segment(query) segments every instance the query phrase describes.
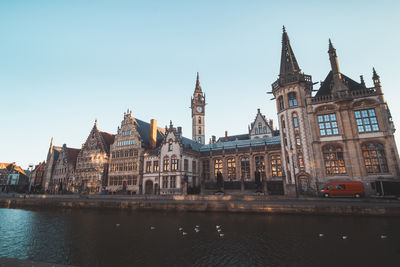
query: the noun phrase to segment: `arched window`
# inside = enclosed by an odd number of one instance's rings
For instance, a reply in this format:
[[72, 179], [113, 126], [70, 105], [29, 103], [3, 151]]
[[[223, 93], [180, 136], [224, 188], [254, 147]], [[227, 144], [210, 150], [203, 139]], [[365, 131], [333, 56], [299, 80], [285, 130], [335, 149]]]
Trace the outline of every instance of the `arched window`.
[[222, 163], [222, 159], [215, 159], [214, 162], [214, 176], [217, 177], [217, 173], [220, 172], [222, 173], [223, 172], [222, 167], [223, 166]]
[[245, 179], [250, 179], [250, 162], [248, 157], [242, 157], [241, 160], [241, 177]]
[[346, 169], [343, 154], [343, 150], [340, 146], [328, 145], [323, 147], [323, 154], [325, 165], [325, 170], [327, 175], [329, 175], [346, 174]]
[[199, 127], [198, 130], [198, 134], [201, 134], [201, 127]]
[[178, 170], [178, 166], [179, 160], [175, 157], [177, 156], [172, 156], [171, 159], [171, 171], [175, 171]]
[[298, 128], [298, 121], [297, 114], [294, 113], [292, 116], [293, 116], [293, 124], [294, 128]]
[[258, 134], [258, 129], [256, 127], [255, 132], [255, 134]]
[[255, 156], [255, 160], [256, 170], [261, 172], [262, 173], [266, 172], [265, 171], [265, 167], [264, 156]]
[[280, 111], [284, 109], [284, 101], [283, 96], [281, 96], [278, 98], [279, 108]]
[[388, 168], [384, 150], [384, 145], [379, 143], [364, 143], [361, 147], [365, 165], [368, 174], [369, 173], [386, 173], [388, 172]]
[[258, 125], [258, 131], [261, 135], [262, 133], [262, 125], [260, 122]]
[[227, 175], [228, 179], [236, 179], [236, 167], [235, 158], [228, 158], [227, 163]]
[[297, 156], [299, 169], [302, 171], [304, 171], [304, 160], [303, 155], [302, 153], [298, 153]]
[[281, 165], [281, 156], [278, 154], [273, 154], [275, 155], [271, 155], [271, 165], [272, 177], [282, 177], [283, 175]]
[[166, 155], [163, 160], [163, 171], [169, 171], [169, 159]]
[[285, 121], [283, 115], [281, 118], [282, 129], [283, 129], [287, 128], [285, 126]]
[[296, 93], [292, 92], [288, 94], [289, 107], [294, 107], [298, 105], [297, 102]]
[[201, 137], [198, 137], [198, 142], [201, 143], [202, 139], [201, 141]]
[[267, 133], [267, 129], [265, 125], [263, 128], [263, 133], [266, 134]]
[[198, 123], [201, 124], [201, 117], [199, 115], [198, 119]]

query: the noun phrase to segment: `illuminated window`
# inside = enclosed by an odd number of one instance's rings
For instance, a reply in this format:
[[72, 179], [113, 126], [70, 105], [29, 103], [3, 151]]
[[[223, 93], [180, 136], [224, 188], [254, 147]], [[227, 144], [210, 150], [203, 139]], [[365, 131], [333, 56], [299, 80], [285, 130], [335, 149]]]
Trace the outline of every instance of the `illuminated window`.
[[160, 162], [156, 161], [153, 161], [153, 172], [158, 172], [159, 171], [159, 167], [158, 163]]
[[276, 155], [271, 155], [271, 164], [272, 176], [275, 177], [282, 177], [283, 175], [282, 176], [281, 160], [281, 156], [278, 154], [274, 154]]
[[379, 143], [366, 143], [361, 146], [361, 147], [365, 165], [368, 174], [369, 173], [386, 173], [388, 172], [388, 168], [383, 145]]
[[331, 175], [346, 174], [346, 170], [342, 148], [339, 146], [328, 145], [323, 147], [323, 154], [325, 165], [325, 171], [327, 175]]
[[168, 171], [169, 169], [169, 158], [167, 157], [165, 157], [163, 161], [163, 171]]
[[218, 171], [221, 172], [222, 175], [222, 165], [223, 167], [222, 163], [223, 164], [221, 159], [216, 159], [214, 162], [214, 174], [216, 178], [217, 176]]
[[236, 179], [236, 167], [235, 158], [229, 158], [227, 161], [227, 177], [230, 179]]
[[179, 160], [176, 158], [171, 158], [171, 170], [174, 171], [178, 170], [178, 164]]

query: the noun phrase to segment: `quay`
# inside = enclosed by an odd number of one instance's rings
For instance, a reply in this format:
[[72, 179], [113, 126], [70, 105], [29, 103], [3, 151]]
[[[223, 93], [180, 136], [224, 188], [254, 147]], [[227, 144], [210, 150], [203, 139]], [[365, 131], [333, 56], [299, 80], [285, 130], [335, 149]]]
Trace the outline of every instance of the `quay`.
[[343, 198], [326, 199], [311, 197], [291, 198], [280, 196], [248, 195], [217, 195], [155, 196], [137, 195], [139, 196], [117, 195], [35, 195], [13, 194], [0, 194], [0, 208], [68, 208], [93, 209], [149, 210], [166, 211], [209, 212], [244, 212], [253, 213], [276, 214], [317, 215], [345, 215], [368, 216], [400, 216], [400, 201], [396, 199], [387, 199], [365, 198], [361, 199]]

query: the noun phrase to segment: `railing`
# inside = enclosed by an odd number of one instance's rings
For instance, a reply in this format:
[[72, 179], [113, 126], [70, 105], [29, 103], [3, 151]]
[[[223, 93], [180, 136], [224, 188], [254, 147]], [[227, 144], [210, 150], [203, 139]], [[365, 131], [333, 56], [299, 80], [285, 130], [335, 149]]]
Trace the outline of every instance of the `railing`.
[[333, 94], [314, 97], [310, 101], [314, 104], [328, 102], [339, 100], [351, 99], [364, 97], [367, 96], [371, 96], [379, 94], [377, 90], [374, 86], [373, 88], [366, 88], [358, 90], [337, 92]]
[[281, 86], [287, 84], [295, 82], [301, 82], [312, 83], [312, 77], [311, 75], [301, 74], [295, 74], [284, 78], [280, 78], [272, 84], [272, 92], [273, 92]]

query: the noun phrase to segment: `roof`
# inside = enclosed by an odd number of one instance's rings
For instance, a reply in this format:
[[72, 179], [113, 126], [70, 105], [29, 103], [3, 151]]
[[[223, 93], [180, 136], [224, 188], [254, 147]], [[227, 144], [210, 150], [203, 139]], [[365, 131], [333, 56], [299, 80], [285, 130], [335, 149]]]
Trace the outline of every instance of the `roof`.
[[[317, 94], [314, 96], [317, 96], [330, 95], [332, 91], [333, 85], [333, 75], [332, 71], [330, 71], [323, 82], [322, 82], [321, 86], [318, 90]], [[366, 87], [343, 74], [341, 74], [342, 79], [350, 91], [360, 90], [365, 88]]]
[[0, 169], [6, 169], [10, 171], [13, 169], [14, 170], [19, 172], [24, 175], [26, 175], [25, 171], [19, 166], [15, 165], [15, 163], [0, 163]]
[[239, 134], [241, 135], [236, 135], [221, 137], [218, 138], [217, 142], [226, 142], [238, 140], [245, 140], [250, 139], [250, 138], [249, 134]]
[[200, 151], [219, 150], [225, 149], [236, 148], [254, 146], [258, 146], [269, 145], [280, 144], [281, 142], [280, 136], [271, 136], [273, 137], [257, 138], [255, 139], [239, 140], [223, 142], [218, 142], [211, 144], [207, 145], [203, 145], [200, 149]]
[[80, 149], [70, 148], [68, 148], [67, 146], [66, 151], [68, 155], [69, 160], [75, 165], [77, 160], [78, 155], [80, 151]]
[[110, 145], [114, 142], [115, 136], [115, 135], [105, 132], [99, 131], [102, 138], [103, 143], [105, 146], [107, 150], [107, 152], [110, 151]]
[[181, 139], [181, 141], [184, 146], [185, 147], [192, 148], [194, 150], [199, 151], [200, 149], [200, 148], [204, 145], [188, 138], [184, 137], [180, 137]]
[[[142, 142], [147, 146], [149, 146], [150, 132], [150, 124], [141, 120], [135, 118], [135, 119], [138, 124], [136, 128], [142, 139]], [[157, 126], [157, 142], [161, 142], [163, 140], [164, 136], [163, 134]]]

